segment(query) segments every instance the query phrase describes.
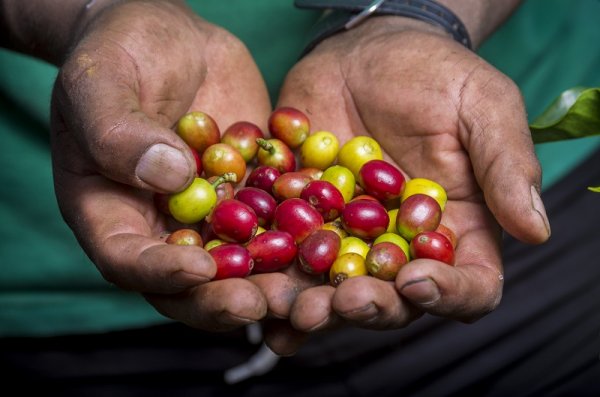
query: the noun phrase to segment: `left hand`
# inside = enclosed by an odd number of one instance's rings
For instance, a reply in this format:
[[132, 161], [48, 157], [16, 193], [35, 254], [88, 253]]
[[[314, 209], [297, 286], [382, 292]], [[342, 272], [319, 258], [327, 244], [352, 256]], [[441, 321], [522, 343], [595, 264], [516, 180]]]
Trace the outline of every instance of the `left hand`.
[[425, 177], [436, 181], [446, 188], [449, 198], [442, 222], [454, 230], [459, 240], [454, 267], [432, 260], [414, 260], [402, 268], [394, 283], [367, 277], [348, 279], [337, 288], [322, 286], [305, 289], [297, 298], [289, 312], [291, 323], [296, 329], [307, 332], [325, 329], [345, 323], [367, 328], [386, 329], [404, 327], [425, 312], [462, 321], [474, 321], [494, 309], [500, 301], [502, 293], [501, 226], [517, 238], [530, 243], [541, 243], [549, 237], [549, 228], [539, 196], [541, 173], [530, 136], [523, 102], [518, 89], [512, 81], [475, 54], [455, 42], [440, 31], [424, 23], [399, 17], [379, 17], [370, 19], [355, 29], [338, 34], [322, 42], [293, 68], [287, 77], [279, 101], [279, 106], [295, 106], [310, 116], [313, 131], [326, 130], [336, 133], [342, 143], [357, 135], [371, 135], [380, 143], [390, 161], [410, 177]]

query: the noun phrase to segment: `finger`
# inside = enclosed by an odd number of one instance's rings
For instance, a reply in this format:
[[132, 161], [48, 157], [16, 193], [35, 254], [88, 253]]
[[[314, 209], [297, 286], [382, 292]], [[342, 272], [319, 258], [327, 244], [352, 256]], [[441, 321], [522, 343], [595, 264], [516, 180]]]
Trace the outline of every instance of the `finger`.
[[[182, 190], [193, 179], [196, 170], [193, 155], [185, 143], [171, 129], [176, 113], [183, 114], [185, 98], [177, 97], [174, 91], [180, 88], [180, 92], [189, 92], [175, 85], [166, 93], [148, 92], [148, 96], [170, 95], [174, 97], [162, 98], [169, 108], [150, 109], [141, 102], [141, 86], [135, 62], [127, 57], [123, 50], [119, 51], [113, 47], [93, 47], [83, 47], [72, 60], [62, 68], [56, 83], [53, 98], [54, 119], [60, 119], [75, 136], [84, 155], [93, 162], [97, 170], [110, 179], [136, 187], [166, 192]], [[199, 87], [203, 75], [199, 74], [188, 83]], [[165, 69], [155, 73], [169, 73]]]
[[264, 318], [267, 312], [266, 301], [257, 287], [249, 281], [241, 278], [233, 278], [222, 280], [212, 281], [176, 295], [145, 294], [146, 299], [162, 314], [168, 317], [184, 323], [192, 327], [208, 331], [225, 331], [256, 322]]
[[455, 254], [455, 266], [432, 260], [424, 259], [414, 259], [401, 268], [395, 282], [396, 288], [400, 295], [407, 299], [415, 306], [428, 313], [468, 322], [476, 320], [495, 309], [501, 300], [503, 284], [503, 276], [500, 247], [500, 232], [496, 229], [478, 227], [464, 231], [460, 230], [460, 237]]
[[366, 276], [361, 276], [347, 279], [338, 286], [334, 295], [332, 304], [335, 311], [343, 318], [359, 327], [373, 329], [389, 329], [402, 328], [419, 316], [421, 312], [417, 310], [400, 296], [395, 289], [393, 283]]
[[333, 297], [335, 293], [335, 288], [329, 285], [322, 285], [310, 288], [300, 293], [293, 306], [290, 317], [290, 322], [294, 328], [304, 332], [313, 332], [338, 327], [343, 321], [333, 309], [332, 304]]
[[288, 319], [295, 300], [302, 291], [310, 287], [323, 283], [323, 276], [317, 276], [309, 275], [299, 270], [297, 265], [294, 263], [281, 272], [279, 272], [251, 275], [248, 279], [255, 283], [262, 291], [267, 300], [269, 309], [269, 314], [275, 318], [284, 319]]
[[[100, 176], [83, 178], [71, 177], [62, 172], [56, 184], [69, 186], [69, 189], [57, 188], [57, 194], [65, 219], [74, 231], [84, 249], [106, 279], [122, 288], [143, 292], [174, 293], [207, 281], [216, 275], [216, 267], [209, 253], [198, 247], [185, 247], [165, 244], [158, 237], [163, 231], [163, 225], [151, 217], [156, 213], [150, 210], [152, 203], [148, 194], [107, 180]], [[149, 214], [148, 218], [143, 214]]]
[[535, 153], [520, 93], [515, 84], [508, 77], [488, 78], [491, 74], [488, 67], [483, 67], [474, 71], [462, 90], [461, 117], [463, 128], [461, 138], [469, 153], [476, 178], [484, 193], [486, 203], [500, 224], [513, 236], [523, 241], [531, 243], [542, 243], [550, 237], [550, 227], [543, 204], [539, 196], [541, 181], [541, 169]]
[[268, 347], [275, 353], [281, 356], [291, 356], [295, 354], [306, 341], [308, 338], [308, 334], [293, 328], [288, 320], [273, 319], [269, 319], [264, 321], [264, 340]]

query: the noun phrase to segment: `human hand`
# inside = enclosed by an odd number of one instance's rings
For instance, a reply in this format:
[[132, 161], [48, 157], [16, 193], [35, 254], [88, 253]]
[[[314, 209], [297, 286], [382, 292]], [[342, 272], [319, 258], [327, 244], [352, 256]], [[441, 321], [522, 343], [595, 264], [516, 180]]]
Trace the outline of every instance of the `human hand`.
[[379, 17], [370, 19], [355, 29], [335, 35], [320, 44], [291, 70], [282, 89], [279, 106], [295, 106], [310, 115], [313, 130], [328, 130], [337, 134], [343, 143], [356, 134], [372, 135], [382, 146], [388, 158], [410, 177], [425, 177], [439, 182], [448, 192], [448, 201], [442, 222], [454, 230], [458, 237], [455, 266], [424, 259], [415, 260], [402, 267], [394, 283], [363, 276], [346, 280], [337, 289], [327, 286], [312, 287], [299, 294], [288, 315], [295, 329], [307, 332], [326, 329], [345, 323], [373, 329], [402, 328], [425, 312], [470, 323], [498, 306], [502, 294], [501, 227], [520, 240], [530, 243], [541, 243], [549, 237], [550, 230], [539, 194], [541, 175], [530, 136], [523, 102], [518, 89], [512, 81], [472, 52], [456, 43], [442, 32], [424, 23], [399, 17]]
[[173, 225], [156, 211], [152, 201], [152, 191], [169, 192], [181, 190], [191, 182], [195, 173], [194, 160], [186, 145], [172, 130], [179, 117], [191, 110], [202, 110], [212, 115], [222, 127], [239, 120], [251, 121], [264, 128], [271, 108], [264, 83], [253, 60], [243, 44], [227, 32], [197, 17], [180, 2], [156, 1], [125, 1], [104, 9], [88, 25], [61, 69], [54, 89], [52, 105], [52, 150], [56, 192], [62, 213], [81, 245], [105, 278], [122, 288], [141, 292], [158, 311], [167, 316], [204, 330], [225, 330], [262, 319], [266, 313], [266, 300], [257, 286], [244, 278], [208, 282], [215, 273], [215, 265], [210, 256], [201, 248], [166, 245], [159, 237]]

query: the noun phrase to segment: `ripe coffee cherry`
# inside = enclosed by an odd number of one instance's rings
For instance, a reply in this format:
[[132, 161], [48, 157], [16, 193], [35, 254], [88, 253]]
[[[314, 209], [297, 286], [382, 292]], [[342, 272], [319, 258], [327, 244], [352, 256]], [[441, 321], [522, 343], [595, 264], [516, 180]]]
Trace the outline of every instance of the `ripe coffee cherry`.
[[246, 162], [248, 162], [254, 158], [258, 150], [258, 145], [255, 140], [259, 138], [264, 138], [264, 135], [258, 126], [250, 122], [245, 121], [241, 121], [235, 123], [228, 127], [221, 138], [221, 142], [228, 144], [238, 151]]
[[298, 264], [300, 269], [306, 273], [314, 275], [322, 274], [328, 272], [336, 259], [341, 243], [341, 239], [335, 232], [327, 230], [321, 229], [316, 231], [303, 240], [300, 245], [298, 254], [299, 258]]
[[294, 149], [302, 145], [310, 133], [310, 123], [308, 117], [301, 111], [295, 108], [289, 107], [281, 107], [274, 110], [270, 116], [268, 122], [268, 127], [272, 136], [284, 142], [289, 147]]
[[234, 242], [243, 243], [248, 241], [255, 235], [258, 225], [258, 220], [256, 215], [250, 206], [238, 200], [232, 199], [226, 199], [216, 205], [211, 215], [211, 225], [214, 232], [220, 239], [230, 242]]
[[253, 169], [249, 175], [246, 181], [246, 187], [255, 187], [263, 190], [270, 194], [272, 193], [272, 187], [276, 179], [281, 175], [280, 171], [274, 167], [262, 165]]
[[323, 226], [323, 219], [319, 212], [307, 202], [299, 198], [292, 198], [286, 200], [279, 204], [275, 212], [274, 224], [272, 225], [273, 229], [285, 231], [291, 234], [297, 244], [301, 243], [307, 236], [319, 229]]
[[421, 194], [414, 194], [401, 203], [396, 220], [396, 225], [398, 233], [407, 240], [411, 240], [416, 235], [421, 232], [428, 231], [434, 231], [440, 223], [442, 212], [438, 202], [433, 198], [427, 195]]
[[407, 256], [399, 246], [390, 242], [382, 242], [373, 246], [370, 250], [365, 260], [365, 264], [367, 269], [370, 274], [379, 279], [387, 281], [391, 281], [395, 279], [397, 274], [402, 266], [408, 262]]
[[189, 146], [198, 151], [199, 154], [202, 154], [206, 148], [220, 141], [220, 131], [218, 126], [214, 119], [209, 115], [203, 112], [197, 111], [193, 111], [180, 118], [176, 127], [176, 132]]
[[179, 229], [170, 234], [165, 241], [168, 244], [187, 246], [196, 246], [203, 247], [203, 241], [201, 235], [196, 231], [192, 229], [185, 228], [183, 229]]
[[344, 198], [338, 189], [334, 185], [329, 182], [320, 180], [316, 180], [308, 183], [303, 189], [299, 197], [308, 202], [317, 209], [322, 216], [325, 222], [329, 222], [334, 220], [340, 216], [345, 206]]
[[229, 172], [236, 173], [237, 181], [241, 181], [245, 177], [246, 169], [246, 163], [239, 152], [231, 146], [224, 143], [220, 143], [209, 146], [202, 155], [202, 163], [205, 174], [209, 177], [214, 175], [218, 176]]
[[399, 170], [389, 163], [383, 160], [374, 159], [367, 162], [360, 168], [358, 182], [368, 194], [383, 202], [394, 199], [399, 198], [404, 190], [405, 178]]
[[410, 242], [410, 254], [412, 259], [423, 258], [434, 259], [450, 265], [454, 265], [454, 249], [451, 242], [443, 234], [433, 231], [418, 233]]
[[295, 259], [297, 252], [297, 247], [292, 236], [288, 233], [283, 231], [268, 230], [252, 238], [246, 247], [250, 253], [254, 261], [254, 272], [258, 273], [267, 272], [272, 272], [280, 270], [291, 264]]
[[296, 167], [296, 162], [294, 154], [288, 146], [282, 141], [274, 138], [270, 139], [264, 139], [260, 138], [256, 141], [259, 146], [257, 157], [258, 163], [276, 168], [280, 173], [284, 173], [294, 171]]
[[208, 252], [212, 257], [216, 263], [217, 269], [216, 276], [212, 279], [217, 280], [236, 277], [245, 277], [249, 275], [254, 265], [254, 262], [248, 250], [239, 244], [225, 243], [210, 249]]
[[341, 216], [342, 223], [346, 231], [350, 234], [357, 237], [368, 240], [374, 239], [380, 235], [386, 232], [389, 222], [389, 218], [385, 206], [374, 200], [363, 200], [350, 201], [346, 205]]
[[299, 198], [304, 187], [313, 180], [309, 176], [299, 172], [286, 172], [276, 179], [272, 187], [272, 192], [275, 198], [280, 201], [290, 198]]
[[274, 218], [274, 214], [277, 206], [276, 200], [269, 194], [262, 189], [251, 187], [246, 187], [239, 190], [235, 195], [235, 199], [236, 199], [246, 204], [252, 208], [257, 216], [258, 220], [258, 225], [264, 227], [269, 228]]

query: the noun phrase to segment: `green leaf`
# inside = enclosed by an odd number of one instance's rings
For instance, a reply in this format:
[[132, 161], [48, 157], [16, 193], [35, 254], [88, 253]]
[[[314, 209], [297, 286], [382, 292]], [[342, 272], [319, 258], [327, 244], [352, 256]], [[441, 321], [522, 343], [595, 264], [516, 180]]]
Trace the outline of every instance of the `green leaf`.
[[529, 125], [534, 143], [540, 143], [579, 138], [600, 134], [600, 88], [575, 87], [565, 91], [539, 116]]
[[600, 193], [600, 186], [596, 187], [588, 187], [588, 191], [589, 189], [590, 191]]

